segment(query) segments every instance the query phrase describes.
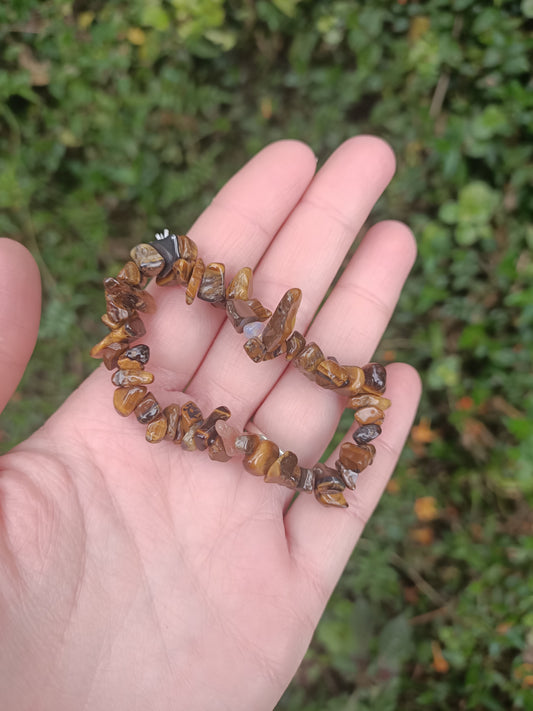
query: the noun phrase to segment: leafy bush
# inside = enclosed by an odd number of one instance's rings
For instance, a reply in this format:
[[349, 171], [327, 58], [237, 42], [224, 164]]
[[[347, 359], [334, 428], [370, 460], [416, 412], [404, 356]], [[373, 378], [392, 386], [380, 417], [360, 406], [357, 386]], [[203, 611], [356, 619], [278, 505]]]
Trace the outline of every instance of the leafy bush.
[[398, 174], [373, 215], [404, 219], [418, 235], [420, 257], [382, 347], [382, 355], [417, 365], [426, 384], [420, 418], [396, 476], [326, 612], [311, 649], [295, 681], [281, 701], [279, 709], [452, 708], [505, 710], [533, 708], [533, 593], [532, 589], [533, 409], [530, 370], [533, 335], [533, 227], [528, 193], [533, 177], [533, 95], [530, 77], [532, 0], [397, 2], [348, 0], [199, 0], [112, 0], [21, 0], [0, 6], [0, 231], [29, 245], [41, 265], [46, 295], [39, 346], [22, 386], [1, 420], [4, 449], [31, 432], [93, 367], [85, 353], [101, 334], [93, 319], [101, 303], [100, 279], [125, 260], [129, 246], [164, 224], [188, 225], [224, 181], [249, 155], [273, 139], [289, 136], [308, 141], [321, 159], [354, 132], [372, 132], [388, 139], [398, 155]]

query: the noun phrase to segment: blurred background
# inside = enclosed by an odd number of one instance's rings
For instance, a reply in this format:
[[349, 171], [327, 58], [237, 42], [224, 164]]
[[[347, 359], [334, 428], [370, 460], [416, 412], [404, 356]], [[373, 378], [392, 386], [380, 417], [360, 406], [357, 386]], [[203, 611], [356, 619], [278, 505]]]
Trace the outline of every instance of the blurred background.
[[290, 136], [308, 142], [322, 161], [347, 137], [366, 131], [389, 140], [398, 158], [398, 173], [368, 223], [391, 217], [406, 221], [416, 233], [419, 259], [378, 354], [378, 359], [407, 361], [418, 368], [424, 381], [423, 401], [405, 453], [384, 498], [338, 586], [300, 670], [278, 706], [278, 711], [329, 711], [415, 709], [533, 709], [533, 399], [531, 369], [533, 332], [533, 219], [531, 210], [533, 99], [533, 0], [433, 0], [429, 3], [406, 0], [18, 0], [0, 5], [0, 234], [22, 241], [37, 258], [43, 279], [44, 303], [39, 343], [24, 381], [0, 421], [0, 449], [4, 452], [39, 426], [95, 366], [87, 351], [106, 331], [97, 319], [103, 308], [102, 278], [120, 268], [132, 246], [165, 225], [185, 230], [229, 176], [263, 145]]

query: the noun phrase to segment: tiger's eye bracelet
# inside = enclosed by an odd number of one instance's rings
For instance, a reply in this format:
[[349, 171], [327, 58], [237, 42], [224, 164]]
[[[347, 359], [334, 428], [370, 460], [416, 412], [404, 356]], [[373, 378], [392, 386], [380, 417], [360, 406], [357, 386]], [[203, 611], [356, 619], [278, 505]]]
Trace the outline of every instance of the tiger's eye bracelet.
[[[107, 369], [115, 371], [111, 379], [116, 388], [113, 399], [115, 410], [124, 417], [134, 413], [141, 424], [146, 425], [146, 441], [153, 443], [169, 440], [187, 450], [206, 450], [212, 460], [223, 462], [238, 454], [244, 455], [243, 466], [249, 473], [264, 477], [265, 482], [280, 484], [290, 489], [314, 494], [319, 503], [327, 506], [348, 507], [343, 492], [345, 488], [355, 489], [359, 473], [374, 461], [375, 448], [371, 442], [380, 434], [385, 411], [391, 402], [383, 396], [386, 383], [386, 369], [376, 362], [361, 366], [341, 366], [334, 357], [326, 357], [315, 342], [307, 343], [304, 336], [293, 329], [302, 294], [296, 287], [287, 291], [272, 314], [252, 294], [252, 269], [245, 267], [240, 270], [229, 284], [225, 286], [225, 266], [221, 263], [203, 264], [196, 245], [188, 236], [170, 234], [166, 228], [153, 242], [138, 245], [131, 250], [131, 257], [116, 277], [104, 279], [106, 312], [101, 319], [111, 332], [92, 348], [91, 357], [102, 358]], [[348, 398], [348, 407], [354, 410], [354, 418], [359, 426], [352, 436], [354, 441], [342, 443], [334, 469], [320, 462], [311, 468], [300, 466], [296, 455], [290, 451], [282, 451], [269, 439], [235, 429], [228, 421], [231, 413], [226, 406], [218, 406], [205, 419], [198, 406], [191, 401], [162, 408], [147, 387], [154, 381], [154, 375], [144, 370], [150, 355], [148, 345], [131, 345], [147, 332], [138, 314], [155, 312], [155, 300], [145, 289], [148, 280], [155, 277], [158, 285], [180, 285], [186, 287], [185, 300], [189, 306], [196, 297], [226, 311], [227, 316], [237, 332], [245, 334], [244, 350], [254, 363], [266, 361], [282, 355], [309, 379]]]

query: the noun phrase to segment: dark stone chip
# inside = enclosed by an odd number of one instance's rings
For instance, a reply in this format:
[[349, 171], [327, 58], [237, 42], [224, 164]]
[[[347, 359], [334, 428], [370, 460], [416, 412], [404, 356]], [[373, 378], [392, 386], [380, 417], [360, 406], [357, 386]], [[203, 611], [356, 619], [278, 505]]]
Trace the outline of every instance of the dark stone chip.
[[386, 386], [386, 369], [382, 364], [376, 363], [370, 363], [362, 367], [365, 375], [365, 385], [379, 393], [384, 393]]
[[124, 327], [126, 334], [134, 340], [134, 339], [142, 337], [146, 332], [143, 322], [138, 318], [135, 317], [125, 322]]
[[138, 421], [142, 424], [148, 424], [157, 418], [161, 415], [161, 410], [159, 405], [152, 396], [150, 397], [147, 395], [143, 401], [136, 407], [135, 412]]
[[162, 239], [157, 239], [149, 243], [153, 247], [158, 251], [165, 261], [165, 265], [159, 275], [159, 279], [169, 274], [175, 261], [180, 257], [178, 243], [177, 235], [170, 235]]
[[142, 344], [129, 348], [124, 354], [124, 356], [132, 360], [139, 362], [144, 365], [148, 362], [150, 354], [149, 346]]
[[307, 493], [312, 493], [314, 486], [315, 474], [314, 469], [312, 469], [301, 467], [300, 478], [298, 485], [298, 490], [303, 491]]
[[355, 443], [359, 445], [368, 443], [377, 437], [381, 434], [382, 430], [380, 426], [376, 424], [366, 424], [368, 425], [363, 425], [357, 430], [353, 433], [352, 437]]
[[244, 350], [254, 363], [258, 363], [262, 361], [265, 354], [265, 348], [260, 338], [252, 337], [245, 342], [243, 346]]

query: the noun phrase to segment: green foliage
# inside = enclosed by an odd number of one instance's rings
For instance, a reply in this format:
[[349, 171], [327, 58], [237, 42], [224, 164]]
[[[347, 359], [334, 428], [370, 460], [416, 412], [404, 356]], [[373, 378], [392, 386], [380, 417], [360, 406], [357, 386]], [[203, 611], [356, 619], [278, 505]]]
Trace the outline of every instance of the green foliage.
[[[287, 136], [307, 141], [322, 159], [354, 132], [371, 132], [385, 137], [397, 151], [398, 174], [373, 215], [406, 220], [417, 236], [420, 256], [382, 346], [383, 353], [419, 367], [425, 388], [419, 423], [395, 479], [339, 585], [297, 678], [280, 703], [279, 709], [398, 709], [403, 708], [532, 709], [533, 631], [531, 576], [533, 476], [533, 399], [530, 376], [533, 341], [533, 225], [530, 201], [533, 167], [531, 66], [533, 5], [530, 0], [404, 2], [328, 0], [112, 0], [21, 0], [0, 6], [0, 232], [28, 244], [42, 268], [45, 296], [40, 343], [21, 387], [0, 423], [5, 449], [37, 427], [92, 368], [86, 353], [102, 333], [93, 320], [101, 305], [100, 280], [123, 262], [131, 245], [167, 223], [187, 227], [236, 167], [267, 142]], [[432, 496], [439, 512], [431, 521], [418, 520], [412, 502]]]

